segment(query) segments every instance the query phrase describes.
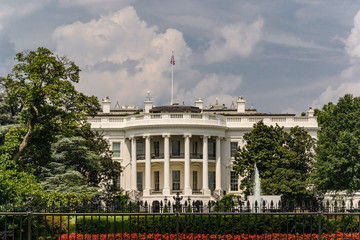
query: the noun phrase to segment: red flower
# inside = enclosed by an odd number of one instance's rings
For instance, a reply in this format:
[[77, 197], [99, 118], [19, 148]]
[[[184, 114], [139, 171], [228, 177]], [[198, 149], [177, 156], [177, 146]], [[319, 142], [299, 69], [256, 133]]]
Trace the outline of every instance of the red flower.
[[[218, 235], [212, 234], [213, 235], [205, 234], [195, 234], [191, 233], [189, 234], [180, 233], [178, 237], [182, 240], [203, 240], [212, 239], [231, 240], [231, 239], [238, 240], [278, 240], [318, 240], [318, 234], [290, 234], [278, 233], [255, 235], [246, 234], [236, 235], [226, 234], [228, 235], [216, 234]], [[177, 240], [177, 234], [167, 234], [151, 233], [147, 234], [143, 233], [136, 233], [128, 234], [130, 233], [106, 234], [97, 234], [78, 234], [72, 233], [70, 234], [64, 234], [59, 237], [59, 240], [105, 240], [105, 239], [112, 240], [128, 240], [132, 239], [136, 240], [151, 239], [158, 240], [162, 239], [169, 240]], [[321, 235], [321, 239], [332, 240], [336, 239], [341, 240], [359, 239], [359, 233], [345, 233], [340, 232], [336, 233], [328, 234], [325, 233]]]

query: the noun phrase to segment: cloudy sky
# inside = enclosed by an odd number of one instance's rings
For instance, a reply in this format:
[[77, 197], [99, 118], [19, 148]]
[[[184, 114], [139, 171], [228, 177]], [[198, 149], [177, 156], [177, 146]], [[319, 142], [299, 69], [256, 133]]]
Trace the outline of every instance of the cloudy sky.
[[61, 55], [65, 55], [82, 68], [80, 84], [76, 88], [90, 95], [96, 95], [100, 99], [109, 96], [114, 106], [117, 100], [120, 104], [135, 104], [142, 108], [147, 91], [151, 92], [155, 106], [169, 104], [171, 96], [171, 50], [174, 49], [176, 65], [174, 69], [175, 101], [181, 104], [192, 104], [197, 98], [202, 98], [206, 105], [213, 104], [217, 98], [228, 106], [240, 96], [245, 98], [248, 107], [253, 106], [262, 112], [275, 113], [300, 113], [307, 110], [309, 106], [320, 107], [330, 101], [335, 102], [347, 92], [360, 96], [360, 0], [279, 0], [275, 1], [263, 0], [231, 0], [214, 1], [184, 0], [180, 1], [140, 0], [127, 1], [121, 0], [0, 0], [0, 76], [6, 76], [14, 64], [13, 59], [17, 52], [44, 46]]

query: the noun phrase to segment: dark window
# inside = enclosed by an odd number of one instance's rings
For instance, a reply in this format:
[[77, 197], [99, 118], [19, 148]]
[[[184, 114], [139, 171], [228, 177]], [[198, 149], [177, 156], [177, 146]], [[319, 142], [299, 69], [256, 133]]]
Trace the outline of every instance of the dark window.
[[137, 172], [137, 189], [140, 191], [144, 190], [143, 189], [143, 172]]
[[160, 146], [159, 148], [159, 143], [160, 142], [156, 141], [154, 143], [154, 153], [155, 157], [159, 157], [159, 153], [160, 155], [159, 150]]
[[193, 143], [193, 153], [196, 155], [198, 152], [198, 143], [199, 142], [195, 141]]
[[176, 170], [173, 170], [172, 173], [172, 180], [173, 190], [180, 190], [180, 171]]
[[154, 214], [155, 213], [161, 212], [160, 211], [160, 205], [159, 201], [156, 200], [156, 202], [155, 200], [152, 204]]
[[210, 141], [208, 144], [208, 153], [209, 159], [215, 159], [216, 155], [216, 142], [214, 141]]
[[120, 156], [120, 152], [121, 154], [120, 150], [120, 146], [121, 146], [120, 142], [113, 142], [112, 145], [113, 157], [115, 158], [119, 158]]
[[236, 142], [231, 142], [231, 147], [230, 151], [231, 153], [231, 157], [234, 157], [235, 155], [235, 153], [237, 150], [238, 143]]
[[174, 140], [172, 142], [172, 156], [180, 156], [180, 141]]
[[231, 191], [238, 191], [238, 175], [233, 171], [231, 171], [230, 180], [230, 187]]
[[209, 179], [208, 177], [209, 181], [209, 189], [212, 191], [216, 190], [215, 189], [215, 180], [216, 176], [215, 171], [209, 171], [208, 175]]
[[193, 185], [192, 189], [194, 190], [198, 190], [198, 184], [197, 186], [198, 178], [198, 172], [197, 171], [193, 171]]
[[154, 182], [155, 184], [154, 189], [155, 191], [159, 191], [159, 186], [160, 180], [159, 171], [155, 171], [154, 174]]
[[138, 156], [142, 156], [144, 154], [143, 147], [143, 142], [138, 142], [137, 140], [136, 145], [136, 155]]

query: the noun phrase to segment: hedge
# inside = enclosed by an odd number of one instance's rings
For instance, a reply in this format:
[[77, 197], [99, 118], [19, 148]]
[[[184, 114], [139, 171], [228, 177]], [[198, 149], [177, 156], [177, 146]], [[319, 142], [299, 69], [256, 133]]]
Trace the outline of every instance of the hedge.
[[[90, 217], [79, 217], [77, 223], [77, 232], [82, 233], [118, 233], [125, 232], [132, 233], [136, 232], [165, 234], [166, 233], [176, 233], [176, 218], [178, 218], [178, 232], [188, 233], [209, 234], [245, 234], [284, 233], [300, 234], [305, 233], [318, 233], [318, 215], [255, 215], [251, 214], [249, 215], [160, 215], [138, 216], [126, 217], [123, 222], [121, 217], [116, 217], [116, 226], [113, 217], [93, 217], [92, 222]], [[336, 222], [334, 218], [328, 218], [321, 214], [322, 232], [327, 233], [346, 232], [359, 231], [359, 222], [357, 217], [353, 216], [337, 217]]]

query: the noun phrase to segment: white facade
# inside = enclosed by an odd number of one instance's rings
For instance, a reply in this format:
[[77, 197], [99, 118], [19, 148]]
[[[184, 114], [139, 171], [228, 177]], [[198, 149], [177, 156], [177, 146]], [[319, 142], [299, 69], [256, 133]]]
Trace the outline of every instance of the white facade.
[[110, 110], [110, 102], [107, 97], [103, 102], [103, 111], [93, 118], [87, 118], [93, 129], [102, 131], [109, 142], [114, 153], [114, 160], [121, 163], [123, 170], [120, 180], [120, 185], [133, 200], [143, 200], [151, 204], [154, 200], [172, 199], [178, 191], [186, 200], [190, 195], [192, 200], [202, 200], [206, 202], [210, 200], [217, 200], [224, 194], [230, 193], [241, 194], [239, 187], [239, 180], [232, 170], [233, 154], [236, 147], [244, 145], [243, 135], [251, 130], [254, 124], [260, 120], [269, 125], [278, 125], [288, 129], [297, 125], [304, 128], [311, 136], [315, 137], [318, 130], [317, 120], [313, 114], [313, 110], [309, 110], [307, 116], [296, 116], [292, 114], [267, 114], [259, 113], [254, 109], [245, 109], [245, 100], [239, 98], [237, 102], [238, 106], [232, 109], [227, 109], [222, 105], [215, 104], [208, 108], [203, 107], [201, 99], [195, 102], [196, 107], [178, 105], [159, 107], [153, 107], [150, 99], [146, 100], [144, 110], [126, 106]]

